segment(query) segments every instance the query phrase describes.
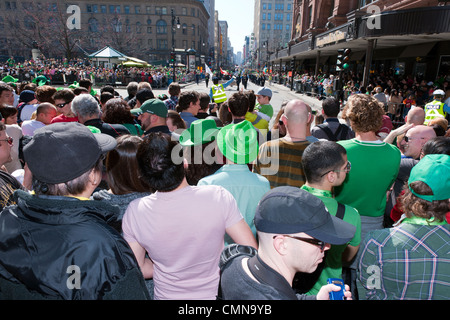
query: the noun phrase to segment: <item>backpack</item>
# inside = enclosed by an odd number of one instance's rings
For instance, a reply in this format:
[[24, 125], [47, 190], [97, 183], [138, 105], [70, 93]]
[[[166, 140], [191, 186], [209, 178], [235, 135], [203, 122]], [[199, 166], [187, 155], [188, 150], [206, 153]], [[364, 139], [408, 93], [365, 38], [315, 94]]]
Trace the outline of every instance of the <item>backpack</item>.
[[317, 126], [324, 131], [327, 135], [330, 141], [348, 140], [347, 139], [348, 129], [349, 129], [347, 125], [341, 123], [334, 134], [333, 133], [329, 127], [325, 124], [321, 124]]

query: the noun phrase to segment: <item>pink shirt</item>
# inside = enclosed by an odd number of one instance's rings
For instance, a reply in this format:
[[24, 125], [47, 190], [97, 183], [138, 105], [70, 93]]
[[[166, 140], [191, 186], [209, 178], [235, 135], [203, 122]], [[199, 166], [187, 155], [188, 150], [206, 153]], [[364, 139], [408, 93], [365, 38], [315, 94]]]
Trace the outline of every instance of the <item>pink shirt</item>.
[[154, 299], [188, 300], [215, 299], [217, 294], [219, 279], [219, 258], [224, 246], [225, 229], [230, 227], [243, 219], [233, 195], [221, 186], [189, 186], [176, 191], [165, 193], [157, 192], [151, 195], [132, 201], [126, 211], [122, 222], [123, 236], [129, 243], [137, 242], [146, 249], [154, 264], [154, 280], [155, 288]]

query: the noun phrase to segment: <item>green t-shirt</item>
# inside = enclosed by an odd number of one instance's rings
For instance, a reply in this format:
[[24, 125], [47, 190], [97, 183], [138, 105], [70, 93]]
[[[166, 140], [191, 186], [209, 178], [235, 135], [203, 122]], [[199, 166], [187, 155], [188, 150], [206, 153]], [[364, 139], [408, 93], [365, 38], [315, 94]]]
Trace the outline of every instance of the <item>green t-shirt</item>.
[[255, 110], [264, 114], [268, 116], [269, 118], [270, 119], [266, 121], [270, 121], [273, 115], [273, 107], [269, 104], [261, 105], [257, 104], [255, 107]]
[[382, 142], [377, 143], [371, 142], [364, 142], [354, 139], [337, 141], [347, 150], [347, 155], [348, 159], [351, 163], [351, 170], [347, 175], [346, 179], [342, 185], [335, 188], [335, 199], [340, 203], [349, 205], [357, 209], [361, 216], [379, 217], [384, 215], [386, 203], [386, 193], [390, 188], [394, 182], [398, 174], [401, 157], [401, 153], [396, 146]]
[[[330, 249], [327, 252], [324, 267], [316, 283], [306, 294], [309, 295], [316, 295], [319, 291], [321, 287], [327, 284], [327, 278], [342, 278], [342, 254], [347, 246], [347, 245], [356, 246], [360, 245], [361, 239], [361, 219], [357, 210], [351, 206], [345, 205], [345, 213], [343, 219], [344, 221], [353, 225], [357, 228], [354, 237], [348, 244], [342, 245], [332, 245]], [[336, 216], [338, 203], [333, 197], [331, 192], [317, 189], [304, 185], [300, 188], [305, 190], [321, 199], [332, 216]]]

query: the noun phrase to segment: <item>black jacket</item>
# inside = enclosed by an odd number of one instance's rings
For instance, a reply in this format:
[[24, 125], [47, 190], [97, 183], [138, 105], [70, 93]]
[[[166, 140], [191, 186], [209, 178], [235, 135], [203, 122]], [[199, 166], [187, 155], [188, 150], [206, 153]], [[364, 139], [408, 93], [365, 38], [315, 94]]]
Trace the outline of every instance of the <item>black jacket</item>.
[[35, 196], [19, 189], [14, 194], [17, 205], [6, 207], [0, 214], [0, 224], [2, 228], [0, 235], [0, 299], [148, 299], [149, 295], [141, 272], [132, 251], [119, 232], [107, 224], [116, 220], [118, 208], [103, 202], [91, 200], [84, 201], [68, 197], [46, 196]]
[[101, 132], [102, 133], [107, 134], [115, 138], [116, 138], [122, 135], [129, 134], [130, 134], [130, 132], [124, 125], [120, 124], [111, 124], [103, 122], [101, 119], [92, 119], [87, 121], [83, 124], [86, 126], [92, 126], [98, 128]]

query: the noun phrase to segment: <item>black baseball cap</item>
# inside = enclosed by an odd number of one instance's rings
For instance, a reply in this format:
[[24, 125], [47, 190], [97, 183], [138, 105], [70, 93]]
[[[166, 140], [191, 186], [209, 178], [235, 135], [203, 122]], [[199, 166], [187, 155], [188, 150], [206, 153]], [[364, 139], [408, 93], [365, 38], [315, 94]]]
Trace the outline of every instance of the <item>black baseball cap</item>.
[[72, 180], [80, 176], [92, 168], [102, 154], [114, 149], [117, 144], [116, 140], [111, 136], [100, 133], [92, 133], [88, 127], [76, 122], [63, 122], [48, 125], [36, 130], [30, 142], [25, 146], [23, 151], [25, 160], [30, 170], [35, 178], [44, 183], [55, 184], [67, 182]]
[[356, 227], [330, 214], [323, 202], [319, 198], [304, 190], [299, 188], [288, 186], [274, 188], [267, 192], [260, 201], [257, 207], [254, 221], [256, 229], [260, 232], [278, 234], [288, 234], [305, 233], [321, 241], [332, 244], [338, 245], [347, 243], [353, 238], [356, 231]]

